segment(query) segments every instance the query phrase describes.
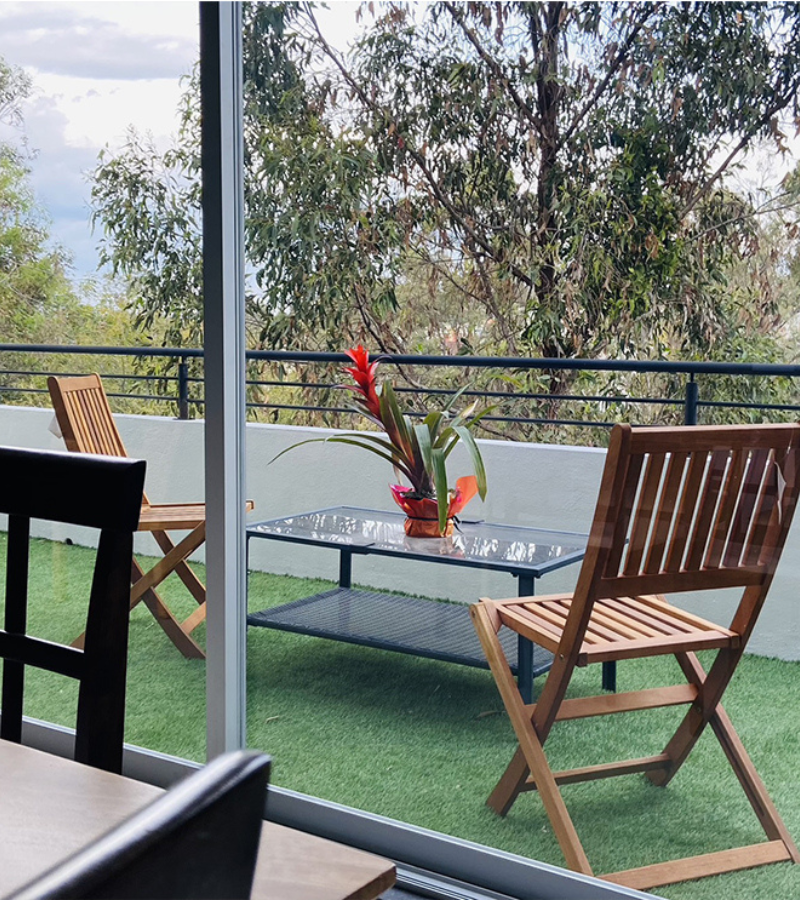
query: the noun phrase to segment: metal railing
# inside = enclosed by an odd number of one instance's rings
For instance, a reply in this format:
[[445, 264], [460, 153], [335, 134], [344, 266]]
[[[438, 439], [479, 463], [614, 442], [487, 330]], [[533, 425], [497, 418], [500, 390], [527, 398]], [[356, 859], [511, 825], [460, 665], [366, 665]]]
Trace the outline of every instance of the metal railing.
[[[800, 365], [747, 363], [548, 359], [505, 357], [390, 355], [380, 357], [398, 392], [407, 395], [411, 415], [423, 416], [431, 398], [446, 397], [467, 384], [463, 396], [494, 407], [483, 421], [487, 429], [500, 435], [519, 436], [520, 430], [544, 426], [571, 426], [605, 429], [617, 421], [681, 421], [689, 425], [707, 419], [800, 418]], [[47, 375], [74, 375], [97, 369], [103, 377], [110, 397], [150, 405], [150, 411], [167, 405], [182, 420], [202, 411], [202, 350], [182, 348], [78, 347], [42, 345], [0, 344], [0, 403], [18, 403], [28, 397], [47, 403]], [[247, 351], [248, 410], [254, 419], [294, 422], [302, 414], [317, 424], [340, 426], [340, 419], [351, 412], [335, 392], [340, 377], [339, 368], [350, 361], [344, 354], [328, 352]], [[426, 372], [426, 384], [419, 379], [420, 370]], [[636, 388], [651, 388], [640, 394], [633, 393]]]

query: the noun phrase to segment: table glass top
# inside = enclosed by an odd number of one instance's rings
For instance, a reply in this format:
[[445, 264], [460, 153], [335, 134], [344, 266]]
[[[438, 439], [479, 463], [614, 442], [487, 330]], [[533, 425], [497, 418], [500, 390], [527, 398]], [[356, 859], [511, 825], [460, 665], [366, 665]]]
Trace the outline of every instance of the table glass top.
[[437, 557], [451, 562], [509, 570], [536, 570], [564, 565], [582, 557], [586, 547], [587, 535], [481, 522], [461, 521], [453, 535], [445, 538], [409, 538], [404, 531], [404, 515], [400, 513], [345, 507], [336, 507], [249, 525], [247, 531], [250, 536], [337, 546], [365, 552], [420, 557]]

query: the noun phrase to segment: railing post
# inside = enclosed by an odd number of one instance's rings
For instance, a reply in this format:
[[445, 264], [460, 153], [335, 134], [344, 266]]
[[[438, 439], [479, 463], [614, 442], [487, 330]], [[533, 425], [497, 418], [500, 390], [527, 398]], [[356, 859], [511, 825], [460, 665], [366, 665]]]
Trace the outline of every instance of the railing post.
[[179, 420], [189, 420], [189, 384], [188, 365], [186, 357], [181, 357], [178, 368], [178, 396]]
[[685, 389], [685, 400], [684, 425], [698, 425], [698, 412], [699, 390], [698, 385], [694, 379], [694, 374], [690, 374], [689, 381], [687, 381]]

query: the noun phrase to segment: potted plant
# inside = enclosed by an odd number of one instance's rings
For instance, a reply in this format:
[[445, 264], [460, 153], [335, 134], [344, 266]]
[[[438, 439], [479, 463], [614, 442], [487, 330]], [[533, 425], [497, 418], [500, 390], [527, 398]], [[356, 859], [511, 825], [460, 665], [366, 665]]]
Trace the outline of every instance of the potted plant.
[[[406, 514], [405, 532], [411, 537], [446, 536], [453, 532], [453, 520], [476, 493], [485, 498], [487, 488], [484, 464], [472, 431], [489, 409], [475, 415], [476, 402], [460, 413], [454, 413], [453, 408], [463, 393], [464, 388], [455, 393], [443, 409], [429, 412], [420, 423], [413, 423], [401, 407], [391, 382], [377, 383], [375, 375], [380, 360], [370, 361], [368, 351], [360, 346], [345, 352], [354, 365], [344, 368], [356, 384], [340, 385], [354, 394], [353, 409], [379, 428], [382, 434], [354, 431], [300, 442], [278, 454], [275, 459], [297, 446], [313, 442], [339, 442], [362, 448], [384, 459], [392, 465], [399, 478], [409, 482], [389, 486], [393, 497]], [[447, 460], [459, 440], [467, 448], [475, 474], [459, 477], [452, 488], [448, 482]]]

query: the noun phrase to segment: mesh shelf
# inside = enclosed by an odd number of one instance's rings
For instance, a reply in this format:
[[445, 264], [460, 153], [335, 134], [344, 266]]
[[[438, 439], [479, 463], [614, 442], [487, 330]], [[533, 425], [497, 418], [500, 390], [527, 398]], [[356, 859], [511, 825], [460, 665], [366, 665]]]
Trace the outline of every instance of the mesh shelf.
[[[247, 620], [250, 626], [272, 628], [358, 644], [482, 668], [489, 668], [465, 605], [441, 602], [348, 588], [336, 588], [291, 603], [249, 614]], [[515, 673], [517, 668], [517, 635], [504, 629], [499, 636]], [[550, 668], [553, 656], [541, 648], [533, 646], [533, 676], [539, 676]]]

